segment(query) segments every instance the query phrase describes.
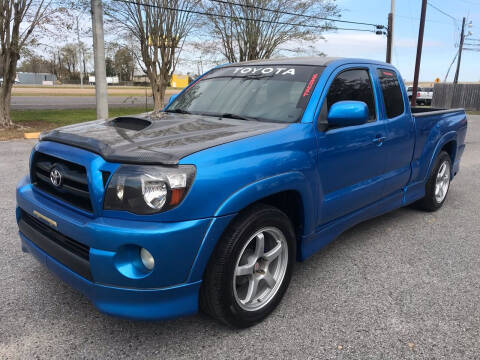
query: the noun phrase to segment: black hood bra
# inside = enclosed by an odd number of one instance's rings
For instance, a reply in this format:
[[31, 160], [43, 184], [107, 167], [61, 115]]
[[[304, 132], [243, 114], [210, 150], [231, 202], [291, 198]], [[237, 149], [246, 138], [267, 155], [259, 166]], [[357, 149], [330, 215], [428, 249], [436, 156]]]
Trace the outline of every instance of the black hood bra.
[[288, 124], [238, 120], [206, 116], [163, 113], [116, 118], [112, 120], [101, 120], [62, 127], [41, 135], [40, 141], [52, 141], [81, 148], [99, 154], [107, 161], [134, 164], [153, 164], [176, 165], [182, 158], [205, 149], [242, 139], [286, 128]]

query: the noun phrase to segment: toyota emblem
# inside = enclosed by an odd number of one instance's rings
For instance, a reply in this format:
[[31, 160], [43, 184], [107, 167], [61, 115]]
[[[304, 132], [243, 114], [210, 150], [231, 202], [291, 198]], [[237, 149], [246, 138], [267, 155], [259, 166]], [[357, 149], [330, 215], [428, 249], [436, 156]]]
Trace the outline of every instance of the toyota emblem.
[[53, 168], [50, 172], [50, 179], [52, 184], [56, 187], [60, 187], [62, 184], [62, 175], [58, 169], [57, 168]]

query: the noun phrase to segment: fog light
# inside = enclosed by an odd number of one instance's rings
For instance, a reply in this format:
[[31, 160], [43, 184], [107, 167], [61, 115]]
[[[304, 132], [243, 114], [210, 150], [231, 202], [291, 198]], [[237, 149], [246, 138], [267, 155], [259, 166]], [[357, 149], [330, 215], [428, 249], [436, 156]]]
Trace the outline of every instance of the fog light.
[[148, 270], [153, 270], [155, 263], [154, 259], [150, 252], [144, 248], [141, 248], [140, 252], [140, 256], [143, 264]]

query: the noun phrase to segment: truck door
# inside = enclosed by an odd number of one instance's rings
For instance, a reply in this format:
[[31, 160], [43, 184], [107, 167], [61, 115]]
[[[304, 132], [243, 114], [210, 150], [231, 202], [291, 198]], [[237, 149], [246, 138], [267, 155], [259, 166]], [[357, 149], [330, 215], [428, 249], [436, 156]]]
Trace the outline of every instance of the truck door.
[[381, 99], [380, 104], [384, 105], [382, 109], [382, 118], [387, 130], [387, 135], [383, 147], [387, 157], [384, 181], [384, 196], [390, 195], [401, 192], [403, 188], [407, 185], [411, 174], [411, 164], [415, 143], [415, 129], [412, 117], [407, 104], [407, 100], [402, 89], [397, 73], [393, 69], [380, 68], [376, 69], [380, 90], [380, 95]]
[[[323, 96], [319, 120], [318, 149], [318, 171], [321, 182], [318, 226], [360, 209], [381, 199], [383, 195], [383, 181], [382, 176], [385, 172], [386, 160], [386, 154], [383, 148], [383, 144], [386, 134], [384, 122], [380, 120], [378, 102], [375, 91], [374, 82], [373, 67], [363, 65], [354, 68], [350, 66], [338, 69], [332, 76], [327, 84], [328, 91]], [[371, 119], [366, 124], [337, 128], [329, 128], [327, 118], [330, 107], [335, 103], [344, 100], [364, 101], [368, 106]]]

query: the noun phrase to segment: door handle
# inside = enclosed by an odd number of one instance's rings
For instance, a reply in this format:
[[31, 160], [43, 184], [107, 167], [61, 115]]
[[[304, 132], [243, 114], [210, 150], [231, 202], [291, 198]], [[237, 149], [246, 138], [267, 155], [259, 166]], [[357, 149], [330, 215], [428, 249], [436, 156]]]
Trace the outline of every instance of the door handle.
[[385, 143], [386, 137], [378, 135], [377, 137], [373, 139], [373, 142], [379, 146], [383, 145], [384, 141]]

